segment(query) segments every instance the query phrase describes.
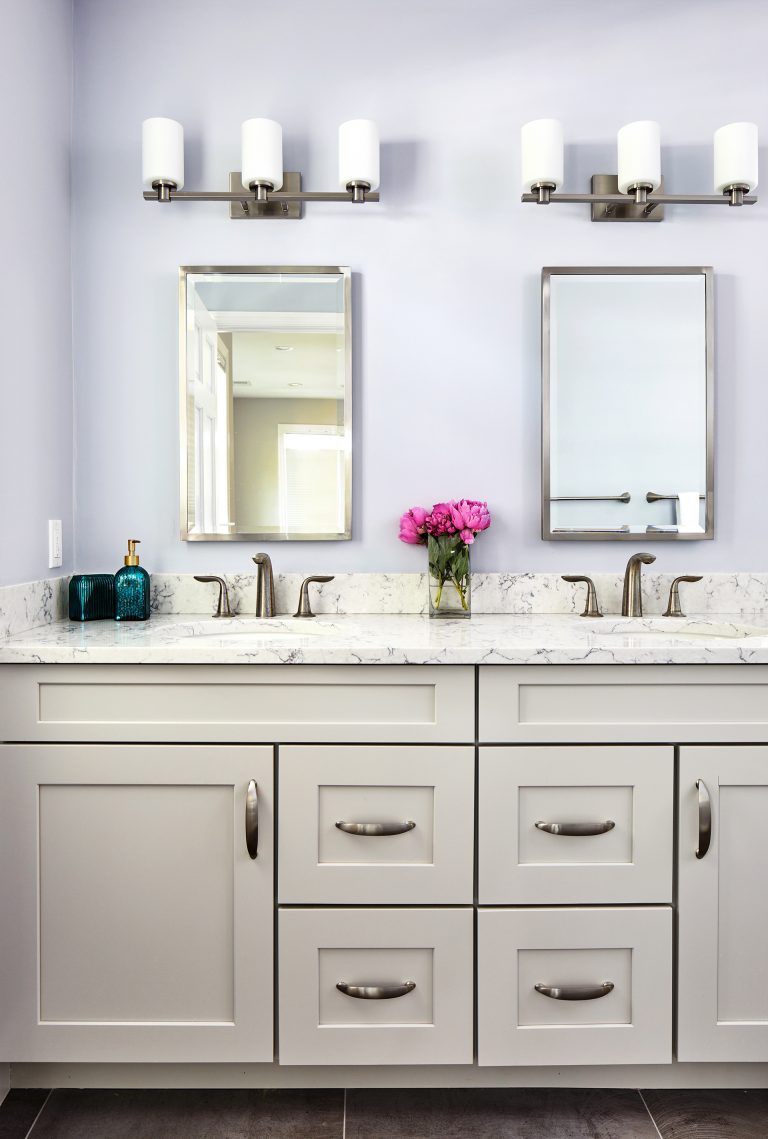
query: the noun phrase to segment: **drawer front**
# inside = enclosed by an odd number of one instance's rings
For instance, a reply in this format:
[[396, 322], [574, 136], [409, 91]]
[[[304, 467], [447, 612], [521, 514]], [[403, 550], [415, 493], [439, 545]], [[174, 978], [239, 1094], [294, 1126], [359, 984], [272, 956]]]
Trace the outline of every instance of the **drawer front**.
[[479, 901], [485, 905], [544, 904], [669, 903], [672, 899], [674, 750], [668, 746], [622, 746], [528, 747], [481, 747], [479, 765]]
[[2, 666], [0, 690], [0, 730], [5, 741], [41, 741], [261, 742], [290, 741], [409, 742], [472, 742], [474, 738], [474, 674], [471, 666], [325, 666], [281, 665], [231, 666], [161, 665], [113, 666], [83, 665]]
[[572, 743], [608, 740], [619, 742], [759, 742], [768, 738], [768, 666], [752, 665], [748, 667], [701, 665], [593, 665], [583, 666], [482, 666], [479, 671], [479, 709], [480, 741], [490, 743]]
[[478, 1061], [481, 1066], [518, 1065], [575, 1065], [671, 1062], [672, 1016], [672, 910], [666, 906], [645, 908], [513, 909], [480, 909], [478, 916]]
[[[394, 904], [401, 903], [471, 903], [473, 899], [474, 817], [474, 751], [471, 747], [347, 746], [294, 746], [280, 748], [279, 900], [288, 903]], [[389, 833], [369, 833], [379, 829]]]
[[[316, 1064], [471, 1064], [473, 1060], [473, 915], [471, 909], [360, 909], [284, 909], [279, 913], [279, 1062], [285, 1065]], [[355, 994], [374, 990], [369, 999]]]

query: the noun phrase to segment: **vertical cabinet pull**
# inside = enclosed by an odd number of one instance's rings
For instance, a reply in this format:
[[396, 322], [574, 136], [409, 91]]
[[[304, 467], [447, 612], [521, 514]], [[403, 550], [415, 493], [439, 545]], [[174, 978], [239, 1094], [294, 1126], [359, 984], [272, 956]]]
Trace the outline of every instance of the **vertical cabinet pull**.
[[709, 792], [703, 780], [697, 778], [696, 785], [698, 796], [698, 845], [695, 852], [696, 859], [702, 859], [707, 853], [710, 846], [712, 830], [711, 803]]
[[256, 859], [258, 851], [259, 826], [258, 821], [258, 788], [255, 780], [250, 780], [247, 788], [245, 810], [245, 835], [247, 851], [251, 859]]

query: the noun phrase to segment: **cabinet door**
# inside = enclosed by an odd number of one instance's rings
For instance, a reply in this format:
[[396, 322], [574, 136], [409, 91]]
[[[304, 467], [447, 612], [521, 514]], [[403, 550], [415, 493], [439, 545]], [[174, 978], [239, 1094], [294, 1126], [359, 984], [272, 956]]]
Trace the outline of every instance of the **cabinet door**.
[[273, 753], [270, 747], [200, 746], [18, 746], [0, 747], [0, 961], [0, 1057], [18, 1061], [271, 1061], [273, 1057], [272, 966], [273, 924]]
[[[768, 747], [760, 746], [682, 747], [680, 764], [678, 1058], [685, 1061], [768, 1061], [768, 894], [764, 885], [768, 858]], [[707, 814], [711, 817], [711, 836], [706, 854]]]

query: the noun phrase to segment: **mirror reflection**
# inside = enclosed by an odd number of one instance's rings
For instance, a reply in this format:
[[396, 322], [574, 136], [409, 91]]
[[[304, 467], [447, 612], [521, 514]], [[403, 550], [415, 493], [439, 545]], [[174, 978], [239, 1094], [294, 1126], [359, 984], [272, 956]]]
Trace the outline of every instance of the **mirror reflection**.
[[700, 539], [713, 537], [713, 388], [712, 269], [711, 268], [560, 268], [543, 270], [543, 538], [548, 539]]
[[182, 537], [187, 540], [330, 540], [350, 538], [351, 480], [350, 273], [343, 267], [291, 268], [185, 268], [181, 272], [183, 337], [182, 368]]

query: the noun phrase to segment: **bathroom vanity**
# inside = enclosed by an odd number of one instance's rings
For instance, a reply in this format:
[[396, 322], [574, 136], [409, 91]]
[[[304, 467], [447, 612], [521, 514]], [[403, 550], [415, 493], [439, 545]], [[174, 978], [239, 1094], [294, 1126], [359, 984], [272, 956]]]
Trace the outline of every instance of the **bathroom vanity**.
[[483, 616], [442, 626], [418, 616], [320, 618], [301, 633], [291, 621], [215, 623], [198, 619], [160, 618], [141, 628], [50, 626], [7, 641], [0, 649], [3, 739], [0, 778], [2, 909], [2, 1055], [31, 1080], [40, 1063], [53, 1064], [57, 1083], [148, 1082], [148, 1067], [163, 1064], [161, 1083], [202, 1080], [186, 1063], [221, 1065], [209, 1079], [260, 1084], [624, 1084], [649, 1083], [763, 1082], [768, 1052], [768, 999], [765, 995], [766, 914], [760, 881], [768, 861], [768, 629], [679, 622], [675, 634], [649, 621], [591, 623], [572, 616]]

